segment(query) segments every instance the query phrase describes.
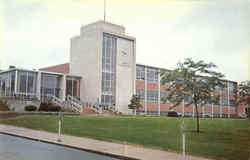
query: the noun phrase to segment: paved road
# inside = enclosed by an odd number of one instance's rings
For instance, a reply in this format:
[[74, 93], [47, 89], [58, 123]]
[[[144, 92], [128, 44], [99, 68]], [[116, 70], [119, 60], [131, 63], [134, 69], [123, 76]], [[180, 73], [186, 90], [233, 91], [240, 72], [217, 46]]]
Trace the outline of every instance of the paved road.
[[[119, 155], [127, 157], [131, 157], [139, 159], [148, 160], [181, 160], [182, 158], [181, 154], [159, 150], [146, 148], [142, 147], [123, 144], [114, 143], [102, 141], [86, 138], [72, 136], [66, 135], [62, 135], [62, 142], [59, 142], [62, 144], [75, 147], [82, 148], [103, 153], [106, 153], [114, 155]], [[44, 131], [40, 131], [29, 129], [11, 126], [5, 125], [0, 125], [0, 132], [2, 132], [16, 135], [40, 140], [54, 143], [58, 143], [57, 140], [57, 134]], [[187, 156], [187, 160], [212, 160], [206, 158], [193, 156]]]
[[72, 160], [106, 160], [119, 160], [116, 158], [114, 158], [94, 153], [83, 151], [76, 149], [57, 145], [31, 140], [13, 136], [2, 134], [0, 134], [0, 160]]

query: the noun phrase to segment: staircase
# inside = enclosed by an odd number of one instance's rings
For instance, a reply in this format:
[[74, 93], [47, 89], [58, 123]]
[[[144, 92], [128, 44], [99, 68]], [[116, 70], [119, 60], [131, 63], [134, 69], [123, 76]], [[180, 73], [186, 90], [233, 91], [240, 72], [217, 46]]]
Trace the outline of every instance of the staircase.
[[83, 109], [83, 107], [82, 102], [74, 97], [69, 95], [68, 94], [67, 99], [68, 100], [64, 101], [57, 97], [53, 95], [46, 95], [47, 97], [50, 101], [51, 102], [56, 105], [61, 106], [63, 110], [77, 112], [82, 113]]
[[69, 95], [67, 97], [67, 102], [66, 100], [67, 107], [69, 107], [74, 111], [82, 113], [83, 111], [83, 104], [84, 106], [83, 102], [82, 102], [74, 97]]

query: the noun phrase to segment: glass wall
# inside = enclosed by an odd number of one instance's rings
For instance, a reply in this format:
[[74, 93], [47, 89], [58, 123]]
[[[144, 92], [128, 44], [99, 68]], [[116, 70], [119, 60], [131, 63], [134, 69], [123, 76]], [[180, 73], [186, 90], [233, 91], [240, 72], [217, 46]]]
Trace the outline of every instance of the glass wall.
[[71, 77], [67, 77], [66, 82], [66, 96], [69, 95], [73, 96], [74, 97], [80, 98], [80, 80], [76, 78]]
[[57, 75], [48, 74], [42, 73], [41, 76], [41, 84], [40, 93], [42, 98], [50, 97], [51, 96], [55, 96], [59, 98], [60, 96], [60, 85], [59, 78], [61, 78]]
[[115, 94], [116, 76], [116, 60], [117, 40], [115, 37], [105, 34], [103, 36], [102, 61], [102, 89], [101, 102], [102, 104], [111, 105], [115, 104]]
[[11, 71], [3, 73], [0, 74], [0, 95], [3, 96], [10, 96], [14, 94], [15, 90], [15, 75], [16, 71], [14, 70], [12, 71]]
[[139, 80], [145, 80], [145, 67], [143, 66], [136, 65], [136, 79]]
[[17, 74], [17, 92], [22, 94], [29, 95], [35, 95], [36, 93], [37, 74], [36, 72], [24, 71], [18, 71]]

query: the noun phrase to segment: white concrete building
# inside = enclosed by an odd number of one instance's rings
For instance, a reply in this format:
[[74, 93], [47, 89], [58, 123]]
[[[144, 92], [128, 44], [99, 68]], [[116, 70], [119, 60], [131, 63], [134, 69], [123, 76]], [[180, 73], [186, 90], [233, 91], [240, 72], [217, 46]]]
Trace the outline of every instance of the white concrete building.
[[104, 104], [117, 106], [117, 111], [125, 113], [129, 113], [128, 104], [132, 96], [135, 92], [136, 60], [135, 45], [135, 38], [125, 35], [125, 27], [101, 21], [97, 22], [81, 27], [80, 35], [72, 38], [71, 40], [70, 59], [70, 73], [82, 76], [83, 80], [81, 84], [81, 99], [88, 101], [99, 101], [99, 103]]

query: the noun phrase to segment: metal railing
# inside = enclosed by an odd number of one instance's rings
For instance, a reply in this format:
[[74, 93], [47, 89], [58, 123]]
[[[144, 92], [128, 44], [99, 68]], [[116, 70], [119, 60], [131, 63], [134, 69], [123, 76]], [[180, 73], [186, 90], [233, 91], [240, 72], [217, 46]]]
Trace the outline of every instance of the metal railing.
[[69, 104], [72, 108], [74, 110], [81, 113], [83, 110], [83, 102], [82, 102], [76, 98], [70, 95], [68, 95], [67, 98], [68, 106]]

